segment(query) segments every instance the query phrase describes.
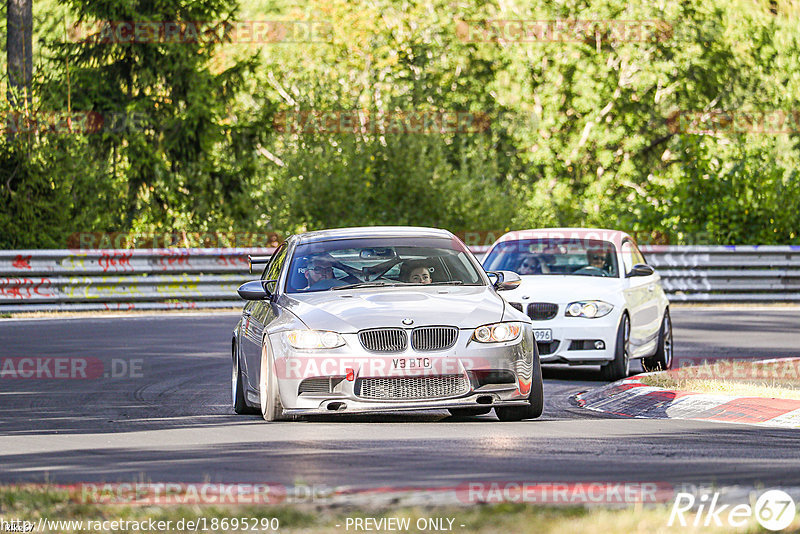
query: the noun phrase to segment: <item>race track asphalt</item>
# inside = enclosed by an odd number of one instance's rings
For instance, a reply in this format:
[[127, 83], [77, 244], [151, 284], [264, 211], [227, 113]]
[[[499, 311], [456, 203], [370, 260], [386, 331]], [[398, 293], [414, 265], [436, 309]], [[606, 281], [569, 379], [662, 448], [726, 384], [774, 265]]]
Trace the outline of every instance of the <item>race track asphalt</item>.
[[[502, 480], [549, 481], [649, 481], [692, 484], [800, 486], [800, 431], [697, 421], [629, 419], [591, 413], [572, 404], [573, 394], [602, 385], [595, 368], [545, 368], [545, 414], [538, 420], [500, 424], [493, 415], [456, 419], [444, 412], [319, 419], [267, 424], [257, 416], [235, 416], [229, 407], [230, 369], [230, 333], [237, 320], [237, 314], [209, 314], [0, 321], [0, 358], [83, 357], [101, 366], [101, 376], [93, 379], [0, 379], [0, 483], [23, 482], [248, 482], [303, 483], [361, 487], [396, 486], [452, 486], [471, 481]], [[672, 312], [677, 357], [782, 357], [799, 355], [800, 308], [724, 309], [677, 307]]]

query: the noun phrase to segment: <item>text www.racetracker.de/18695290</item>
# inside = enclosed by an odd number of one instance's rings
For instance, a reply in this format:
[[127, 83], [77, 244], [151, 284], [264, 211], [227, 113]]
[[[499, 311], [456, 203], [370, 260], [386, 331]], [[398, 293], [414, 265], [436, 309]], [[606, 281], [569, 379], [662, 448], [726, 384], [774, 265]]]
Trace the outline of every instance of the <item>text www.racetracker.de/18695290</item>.
[[263, 531], [273, 532], [279, 530], [281, 524], [277, 518], [263, 517], [228, 517], [218, 518], [197, 517], [174, 520], [157, 520], [151, 519], [135, 520], [111, 519], [93, 520], [53, 520], [46, 518], [40, 518], [37, 522], [15, 518], [0, 518], [0, 532], [44, 532], [113, 531], [162, 532], [183, 531], [201, 532], [210, 531], [240, 531], [244, 532]]

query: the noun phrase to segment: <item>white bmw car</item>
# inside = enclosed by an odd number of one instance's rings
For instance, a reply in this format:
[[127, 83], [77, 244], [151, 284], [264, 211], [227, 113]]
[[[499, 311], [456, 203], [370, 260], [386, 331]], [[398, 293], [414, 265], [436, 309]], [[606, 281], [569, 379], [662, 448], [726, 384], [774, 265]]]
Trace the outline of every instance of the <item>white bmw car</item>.
[[522, 282], [517, 289], [505, 292], [504, 296], [510, 304], [531, 318], [542, 363], [565, 363], [573, 365], [600, 365], [604, 379], [615, 380], [628, 376], [630, 359], [641, 359], [646, 370], [668, 369], [672, 366], [673, 342], [668, 300], [662, 288], [659, 275], [648, 265], [633, 239], [624, 232], [598, 229], [553, 228], [511, 232], [504, 235], [493, 244], [482, 263], [486, 271], [514, 271], [521, 275]]

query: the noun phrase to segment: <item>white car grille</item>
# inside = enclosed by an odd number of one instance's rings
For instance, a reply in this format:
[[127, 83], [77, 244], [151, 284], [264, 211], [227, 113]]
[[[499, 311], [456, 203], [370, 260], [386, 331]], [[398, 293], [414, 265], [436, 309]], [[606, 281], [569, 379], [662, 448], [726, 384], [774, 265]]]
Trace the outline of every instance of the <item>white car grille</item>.
[[370, 399], [393, 400], [427, 399], [451, 397], [466, 394], [469, 390], [469, 381], [462, 375], [443, 375], [445, 376], [424, 377], [372, 378], [358, 379], [356, 390], [359, 397]]
[[528, 305], [527, 314], [532, 320], [548, 320], [552, 319], [557, 315], [558, 309], [558, 305], [553, 303], [536, 302]]

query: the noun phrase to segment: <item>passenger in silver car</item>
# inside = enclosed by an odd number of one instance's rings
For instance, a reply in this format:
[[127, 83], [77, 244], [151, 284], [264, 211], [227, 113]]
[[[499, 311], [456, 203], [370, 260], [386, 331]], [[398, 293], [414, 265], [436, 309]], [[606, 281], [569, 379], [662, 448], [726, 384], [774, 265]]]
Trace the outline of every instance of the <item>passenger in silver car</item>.
[[426, 285], [432, 283], [431, 272], [431, 267], [424, 262], [414, 261], [405, 262], [401, 267], [400, 274], [400, 280], [407, 283], [420, 284]]

